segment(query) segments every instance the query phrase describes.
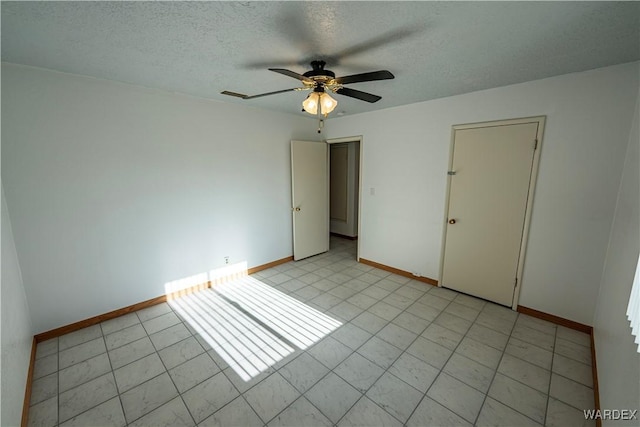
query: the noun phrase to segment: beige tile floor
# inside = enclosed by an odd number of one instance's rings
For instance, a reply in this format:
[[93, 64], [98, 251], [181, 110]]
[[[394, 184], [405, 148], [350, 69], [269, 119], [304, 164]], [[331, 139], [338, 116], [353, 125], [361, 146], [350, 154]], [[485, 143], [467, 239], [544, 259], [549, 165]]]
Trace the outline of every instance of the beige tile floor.
[[[499, 425], [510, 426], [586, 426], [582, 410], [593, 407], [590, 342], [588, 335], [551, 324], [469, 296], [402, 277], [355, 262], [355, 242], [332, 237], [330, 252], [298, 262], [292, 262], [254, 274], [249, 292], [223, 295], [208, 289], [200, 302], [192, 299], [190, 307], [205, 309], [196, 316], [187, 314], [174, 304], [161, 304], [38, 344], [29, 421], [31, 426], [271, 426], [471, 426]], [[282, 319], [299, 319], [292, 323]]]

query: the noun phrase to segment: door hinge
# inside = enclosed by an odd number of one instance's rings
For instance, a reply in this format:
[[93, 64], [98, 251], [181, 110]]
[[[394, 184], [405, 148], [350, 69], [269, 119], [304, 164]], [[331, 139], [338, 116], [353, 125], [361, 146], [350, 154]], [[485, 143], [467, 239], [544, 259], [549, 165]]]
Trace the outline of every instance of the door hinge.
[[456, 172], [454, 171], [448, 171], [447, 174], [451, 176], [456, 175]]
[[538, 145], [538, 140], [536, 139], [534, 139], [534, 142], [533, 149], [536, 150]]
[[517, 284], [518, 280], [519, 279], [515, 278], [514, 285], [514, 290], [517, 286]]

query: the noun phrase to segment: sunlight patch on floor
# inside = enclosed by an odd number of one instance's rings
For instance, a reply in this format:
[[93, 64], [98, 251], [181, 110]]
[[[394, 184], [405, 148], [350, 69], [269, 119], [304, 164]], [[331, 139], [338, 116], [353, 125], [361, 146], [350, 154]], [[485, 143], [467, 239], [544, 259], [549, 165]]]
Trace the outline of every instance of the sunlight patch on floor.
[[211, 347], [244, 381], [248, 381], [298, 349], [305, 350], [342, 325], [342, 323], [248, 275], [245, 262], [164, 284], [169, 304]]

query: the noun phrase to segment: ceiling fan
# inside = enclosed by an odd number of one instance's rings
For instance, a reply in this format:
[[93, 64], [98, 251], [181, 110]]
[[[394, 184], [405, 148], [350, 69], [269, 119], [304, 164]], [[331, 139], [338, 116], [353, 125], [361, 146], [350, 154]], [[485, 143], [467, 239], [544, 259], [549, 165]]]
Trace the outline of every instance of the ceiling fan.
[[314, 60], [310, 64], [313, 69], [302, 74], [280, 68], [269, 68], [269, 70], [287, 76], [292, 77], [302, 82], [303, 86], [250, 96], [234, 92], [224, 91], [221, 94], [237, 97], [243, 99], [251, 99], [293, 91], [313, 90], [303, 102], [303, 110], [314, 115], [320, 113], [326, 117], [336, 107], [337, 103], [327, 92], [331, 92], [371, 103], [379, 101], [381, 97], [373, 94], [345, 87], [346, 84], [390, 79], [394, 79], [394, 75], [387, 70], [382, 70], [340, 77], [335, 77], [335, 73], [324, 68], [326, 64], [323, 60]]

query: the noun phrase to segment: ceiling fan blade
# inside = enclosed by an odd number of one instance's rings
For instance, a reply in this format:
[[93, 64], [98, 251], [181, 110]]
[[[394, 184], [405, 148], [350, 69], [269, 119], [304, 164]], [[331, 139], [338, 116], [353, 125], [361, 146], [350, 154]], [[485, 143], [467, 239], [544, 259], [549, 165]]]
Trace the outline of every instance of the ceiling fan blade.
[[245, 97], [244, 99], [251, 99], [256, 98], [283, 93], [293, 91], [303, 90], [307, 88], [290, 88], [292, 89], [288, 89], [271, 92], [254, 95]]
[[287, 92], [294, 91], [306, 90], [308, 88], [290, 88], [292, 89], [287, 89], [276, 91], [255, 95], [251, 95], [251, 96], [243, 94], [228, 91], [224, 91], [220, 93], [225, 95], [237, 97], [243, 99], [252, 99]]
[[370, 103], [374, 103], [380, 100], [382, 97], [365, 92], [348, 88], [342, 88], [338, 89], [335, 93], [365, 101]]
[[425, 29], [424, 25], [415, 25], [391, 31], [342, 50], [334, 55], [326, 57], [327, 62], [331, 62], [333, 64], [340, 64], [344, 58], [357, 55], [390, 44], [395, 43], [421, 32]]
[[269, 70], [278, 73], [297, 79], [306, 83], [314, 83], [314, 81], [302, 75], [289, 70], [277, 68], [269, 68]]
[[393, 74], [387, 70], [381, 70], [379, 71], [371, 72], [341, 77], [336, 78], [335, 81], [338, 84], [346, 84], [379, 80], [391, 79], [395, 78]]
[[288, 58], [289, 59], [280, 58], [282, 59], [275, 58], [272, 60], [258, 60], [241, 64], [241, 67], [245, 69], [257, 69], [261, 70], [271, 68], [275, 68], [284, 66], [291, 67], [299, 67], [307, 66], [310, 61], [301, 61], [298, 59], [294, 59]]

